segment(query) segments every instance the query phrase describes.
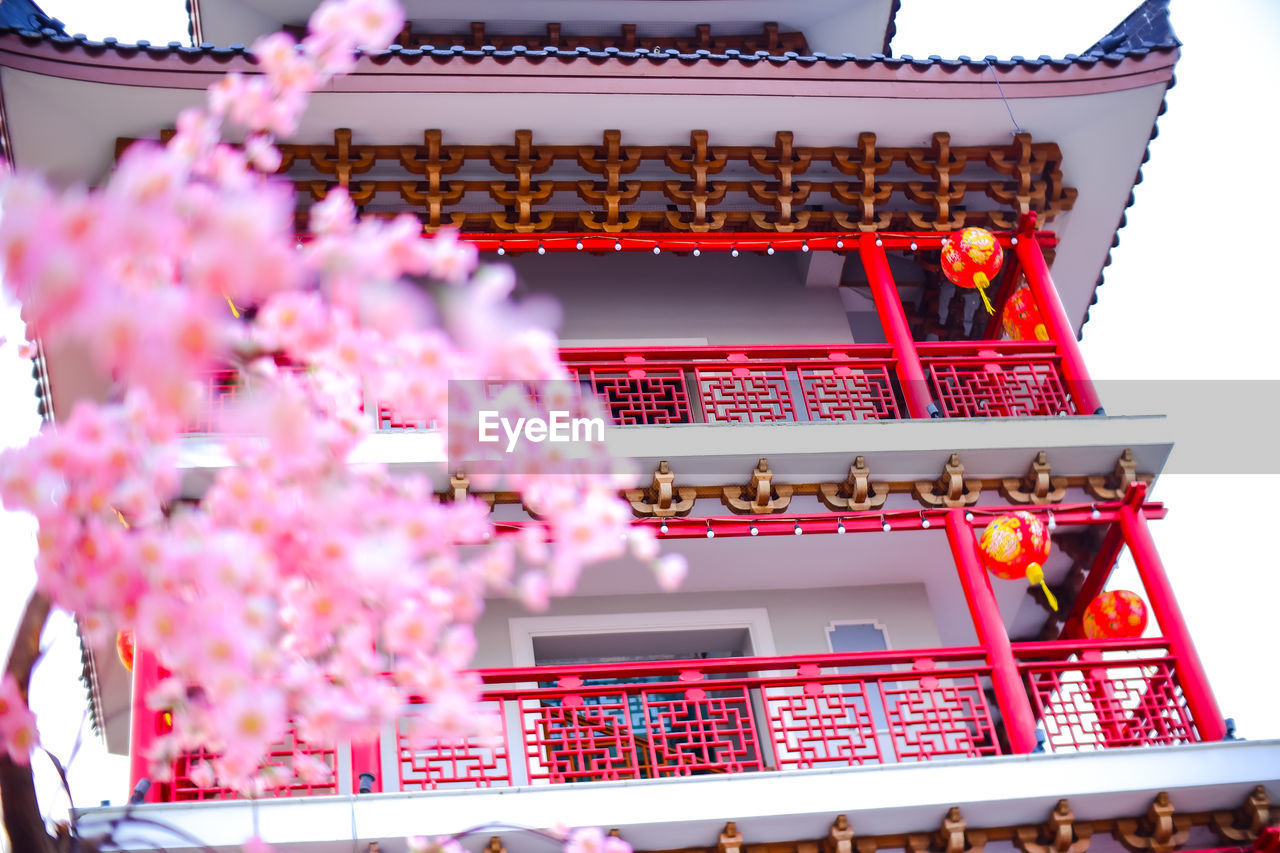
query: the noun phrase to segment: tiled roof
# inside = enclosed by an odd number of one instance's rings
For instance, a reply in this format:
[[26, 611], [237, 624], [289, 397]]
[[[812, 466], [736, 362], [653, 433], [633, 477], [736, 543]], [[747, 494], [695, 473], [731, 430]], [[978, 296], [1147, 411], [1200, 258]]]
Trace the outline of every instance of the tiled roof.
[[[863, 68], [881, 66], [890, 68], [909, 67], [923, 71], [936, 66], [951, 69], [962, 67], [1008, 69], [1088, 67], [1100, 62], [1109, 66], [1153, 52], [1174, 51], [1179, 45], [1176, 39], [1163, 43], [1145, 41], [1135, 36], [1111, 49], [1094, 48], [1082, 55], [998, 58], [994, 56], [945, 59], [940, 56], [917, 57], [906, 55], [894, 57], [880, 52], [865, 57], [850, 53], [834, 54], [820, 53], [771, 55], [764, 51], [750, 52], [727, 50], [719, 54], [706, 49], [687, 53], [675, 49], [625, 51], [611, 47], [600, 51], [585, 47], [566, 49], [551, 47], [532, 49], [523, 46], [501, 49], [489, 46], [474, 50], [460, 46], [407, 48], [398, 45], [366, 54], [377, 66], [397, 62], [412, 66], [421, 63], [474, 62], [491, 58], [503, 63], [521, 59], [538, 64], [542, 62], [572, 62], [660, 65], [668, 63], [753, 66], [758, 65], [842, 66], [850, 63]], [[219, 62], [253, 55], [242, 43], [221, 47], [206, 43], [193, 47], [174, 40], [162, 46], [145, 41], [129, 44], [112, 37], [96, 42], [81, 34], [71, 35], [49, 25], [38, 29], [10, 24], [0, 27], [0, 34], [15, 33], [28, 43], [48, 43], [59, 49], [82, 49], [91, 57], [109, 51], [126, 58], [143, 53], [156, 56], [175, 55], [193, 61], [207, 57]], [[15, 0], [4, 0], [2, 8]]]
[[59, 20], [51, 17], [30, 0], [3, 0], [0, 4], [0, 27], [16, 30], [39, 30], [47, 28], [59, 33], [64, 32], [64, 25]]

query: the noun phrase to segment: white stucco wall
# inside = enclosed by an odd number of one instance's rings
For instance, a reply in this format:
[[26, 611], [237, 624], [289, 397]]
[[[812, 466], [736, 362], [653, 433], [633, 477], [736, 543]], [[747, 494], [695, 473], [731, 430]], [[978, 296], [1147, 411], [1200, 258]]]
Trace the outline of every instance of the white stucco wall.
[[531, 614], [515, 602], [500, 600], [488, 602], [487, 611], [476, 626], [478, 649], [475, 663], [480, 669], [513, 666], [509, 619], [542, 615], [557, 617], [577, 615], [647, 613], [687, 610], [700, 611], [765, 608], [776, 651], [780, 656], [829, 652], [826, 630], [831, 622], [875, 620], [885, 627], [892, 649], [930, 648], [940, 645], [923, 584], [903, 584], [788, 590], [762, 590], [569, 598], [557, 600], [546, 614]]
[[563, 312], [561, 337], [567, 347], [579, 343], [600, 344], [614, 340], [628, 344], [691, 344], [697, 341], [715, 345], [850, 343], [853, 339], [837, 287], [805, 287], [795, 254], [757, 255], [745, 253], [736, 259], [726, 254], [706, 252], [697, 258], [642, 253], [596, 256], [585, 253], [553, 253], [507, 258], [518, 272], [521, 293], [550, 295], [560, 302]]

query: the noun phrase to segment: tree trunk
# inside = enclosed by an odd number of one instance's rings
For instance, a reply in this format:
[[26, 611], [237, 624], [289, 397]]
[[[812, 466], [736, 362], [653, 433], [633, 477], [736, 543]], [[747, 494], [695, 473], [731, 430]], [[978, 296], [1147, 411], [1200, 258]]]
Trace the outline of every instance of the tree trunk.
[[[48, 835], [39, 809], [31, 766], [13, 763], [6, 754], [0, 754], [0, 806], [3, 812], [4, 825], [13, 851], [27, 853], [58, 853], [54, 840]], [[27, 700], [31, 674], [40, 653], [40, 636], [50, 609], [50, 602], [38, 592], [32, 595], [23, 614], [6, 667], [5, 672], [14, 676], [24, 700]]]

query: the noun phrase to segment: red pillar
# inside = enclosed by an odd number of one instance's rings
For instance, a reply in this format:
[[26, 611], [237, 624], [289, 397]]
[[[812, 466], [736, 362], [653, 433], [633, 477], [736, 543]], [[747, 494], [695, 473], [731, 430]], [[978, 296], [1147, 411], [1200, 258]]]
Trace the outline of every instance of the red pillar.
[[873, 235], [860, 237], [859, 253], [867, 275], [876, 309], [887, 340], [893, 348], [897, 375], [904, 394], [909, 416], [913, 418], [927, 418], [936, 416], [937, 409], [932, 400], [924, 373], [898, 292], [891, 273], [883, 246], [877, 245]]
[[[131, 793], [140, 780], [151, 777], [148, 755], [160, 733], [160, 714], [147, 708], [146, 696], [161, 680], [160, 666], [154, 654], [140, 646], [135, 646], [132, 675], [131, 720], [129, 752], [130, 758], [130, 773], [129, 784]], [[158, 802], [159, 786], [153, 783], [143, 802]]]
[[1225, 721], [1213, 693], [1166, 574], [1141, 508], [1146, 495], [1146, 484], [1141, 482], [1131, 485], [1120, 510], [1120, 520], [1125, 540], [1147, 595], [1148, 602], [1175, 659], [1178, 677], [1192, 717], [1202, 741], [1219, 741], [1226, 735]]
[[1061, 362], [1066, 385], [1080, 414], [1104, 414], [1101, 403], [1087, 370], [1076, 339], [1075, 332], [1062, 304], [1038, 242], [1034, 237], [1035, 214], [1031, 212], [1024, 220], [1024, 227], [1018, 237], [1015, 251], [1025, 278], [1043, 317], [1050, 339], [1055, 342]]
[[949, 542], [959, 577], [980, 643], [986, 649], [996, 699], [1013, 753], [1032, 753], [1037, 745], [1035, 733], [1036, 720], [1016, 663], [1010, 640], [1005, 629], [988, 575], [981, 563], [971, 525], [965, 518], [965, 510], [958, 508], [947, 510], [945, 523]]

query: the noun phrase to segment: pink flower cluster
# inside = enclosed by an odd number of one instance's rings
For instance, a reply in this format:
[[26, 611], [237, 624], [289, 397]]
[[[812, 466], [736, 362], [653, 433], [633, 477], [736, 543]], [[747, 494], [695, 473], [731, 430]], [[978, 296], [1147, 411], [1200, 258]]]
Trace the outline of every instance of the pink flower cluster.
[[19, 690], [18, 684], [11, 674], [6, 673], [0, 679], [0, 754], [6, 753], [13, 762], [24, 765], [28, 763], [31, 751], [39, 744], [39, 738], [34, 715], [28, 708]]
[[[393, 476], [380, 466], [346, 462], [368, 430], [364, 393], [429, 422], [446, 423], [449, 379], [564, 379], [546, 305], [510, 303], [513, 277], [506, 269], [477, 269], [475, 248], [448, 233], [426, 241], [417, 220], [359, 221], [346, 194], [335, 191], [312, 211], [313, 241], [295, 246], [292, 189], [262, 176], [279, 165], [270, 137], [294, 131], [308, 91], [351, 67], [356, 46], [384, 44], [404, 22], [391, 0], [327, 0], [316, 13], [306, 41], [275, 35], [254, 45], [263, 75], [232, 77], [209, 92], [209, 110], [185, 112], [168, 146], [134, 145], [102, 190], [56, 192], [36, 177], [9, 178], [1, 188], [0, 251], [5, 285], [21, 299], [29, 335], [51, 353], [86, 353], [112, 389], [108, 403], [79, 403], [67, 419], [23, 449], [0, 454], [0, 501], [39, 520], [38, 586], [59, 606], [75, 612], [91, 641], [101, 643], [126, 626], [170, 675], [148, 699], [151, 708], [173, 712], [174, 731], [155, 745], [152, 779], [164, 779], [178, 754], [200, 745], [218, 756], [195, 770], [197, 780], [256, 794], [296, 776], [317, 781], [329, 771], [301, 754], [287, 768], [259, 766], [266, 751], [290, 731], [308, 742], [365, 741], [398, 716], [411, 697], [426, 697], [414, 731], [422, 739], [491, 734], [492, 721], [476, 711], [480, 685], [468, 668], [475, 648], [473, 628], [486, 595], [511, 595], [538, 609], [572, 588], [583, 566], [630, 551], [670, 586], [685, 572], [680, 557], [659, 557], [652, 534], [633, 531], [610, 478], [514, 471], [511, 479], [546, 526], [498, 536], [481, 501], [441, 502], [425, 477]], [[197, 380], [214, 365], [235, 365], [244, 401], [222, 422], [230, 465], [215, 470], [209, 484], [185, 481], [177, 465], [183, 423], [208, 414]], [[0, 686], [0, 745], [24, 757], [35, 737], [28, 710], [7, 683]], [[218, 142], [223, 120], [243, 125], [250, 134], [241, 149]], [[626, 853], [616, 843], [584, 837], [573, 843], [576, 853]]]

